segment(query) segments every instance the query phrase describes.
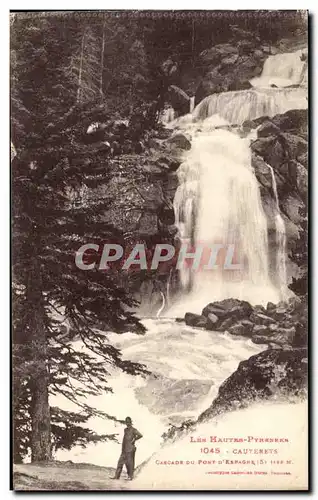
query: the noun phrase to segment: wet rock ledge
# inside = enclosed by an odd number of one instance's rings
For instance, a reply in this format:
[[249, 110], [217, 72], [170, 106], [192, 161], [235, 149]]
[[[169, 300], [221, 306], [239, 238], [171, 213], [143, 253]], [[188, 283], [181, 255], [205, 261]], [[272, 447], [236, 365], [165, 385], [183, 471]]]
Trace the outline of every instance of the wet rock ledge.
[[200, 415], [198, 421], [200, 422], [211, 419], [221, 413], [247, 407], [251, 403], [261, 400], [268, 400], [275, 398], [280, 400], [306, 397], [307, 377], [307, 367], [308, 361], [306, 348], [296, 348], [298, 349], [286, 350], [274, 349], [265, 351], [251, 357], [247, 360], [240, 363], [237, 370], [223, 383], [219, 389], [218, 395], [209, 408]]
[[307, 349], [303, 347], [286, 350], [280, 349], [268, 349], [241, 362], [235, 372], [226, 379], [220, 387], [216, 398], [212, 401], [210, 406], [195, 420], [184, 421], [180, 426], [171, 425], [163, 436], [164, 440], [173, 440], [194, 429], [198, 423], [209, 421], [224, 413], [246, 408], [253, 404], [266, 401], [278, 402], [287, 401], [291, 404], [307, 397], [308, 363]]
[[287, 301], [276, 304], [269, 302], [266, 308], [261, 305], [251, 306], [248, 302], [235, 299], [228, 299], [208, 304], [202, 311], [201, 315], [190, 313], [185, 314], [184, 320], [187, 325], [220, 332], [226, 332], [232, 335], [248, 337], [256, 344], [264, 344], [273, 349], [291, 349], [297, 347], [303, 347], [307, 345], [307, 303], [296, 296]]

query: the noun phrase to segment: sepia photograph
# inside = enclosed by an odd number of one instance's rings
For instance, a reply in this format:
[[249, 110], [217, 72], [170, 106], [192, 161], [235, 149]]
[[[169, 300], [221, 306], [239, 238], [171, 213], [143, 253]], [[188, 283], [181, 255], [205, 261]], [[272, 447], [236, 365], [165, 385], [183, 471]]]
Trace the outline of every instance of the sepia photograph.
[[194, 10], [10, 11], [11, 284], [12, 323], [11, 346], [11, 457], [12, 489], [16, 491], [236, 491], [309, 491], [308, 384], [308, 10]]

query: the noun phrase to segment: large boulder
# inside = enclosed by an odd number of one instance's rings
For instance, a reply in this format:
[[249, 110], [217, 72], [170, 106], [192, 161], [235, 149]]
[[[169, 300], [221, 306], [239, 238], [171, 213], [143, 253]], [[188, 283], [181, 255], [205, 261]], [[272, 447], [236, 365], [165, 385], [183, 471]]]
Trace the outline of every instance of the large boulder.
[[212, 403], [210, 407], [201, 414], [198, 420], [200, 422], [210, 419], [221, 413], [234, 410], [238, 408], [244, 408], [256, 401], [263, 400], [268, 400], [280, 396], [284, 398], [293, 397], [305, 397], [307, 389], [307, 350], [303, 348], [289, 350], [275, 349], [270, 349], [251, 357], [247, 360], [240, 363], [237, 370], [220, 386], [217, 397]]
[[267, 137], [271, 135], [278, 134], [281, 132], [280, 128], [272, 120], [268, 119], [269, 120], [264, 121], [259, 127], [257, 131], [258, 137]]
[[250, 316], [250, 321], [257, 325], [269, 325], [275, 321], [274, 319], [267, 315], [255, 312], [253, 312]]
[[253, 310], [252, 306], [248, 302], [237, 299], [224, 299], [224, 300], [211, 303], [206, 306], [202, 311], [202, 316], [207, 316], [212, 313], [216, 315], [220, 319], [224, 320], [231, 317], [237, 319], [248, 319]]
[[251, 321], [247, 320], [242, 320], [237, 322], [231, 326], [227, 329], [228, 333], [232, 334], [233, 335], [250, 337], [253, 328], [253, 324]]
[[190, 150], [191, 148], [191, 144], [190, 139], [186, 134], [179, 132], [178, 132], [174, 134], [167, 140], [168, 143], [173, 145], [177, 147], [178, 148], [185, 150]]
[[308, 111], [304, 109], [297, 110], [290, 110], [283, 114], [278, 114], [273, 117], [262, 117], [252, 121], [247, 124], [246, 122], [242, 125], [251, 128], [259, 127], [257, 131], [259, 137], [266, 137], [279, 134], [283, 132], [289, 132], [299, 134], [302, 136], [307, 135], [308, 121]]
[[206, 328], [209, 330], [215, 330], [219, 321], [219, 317], [212, 313], [211, 313], [207, 315], [207, 323]]
[[264, 331], [257, 331], [254, 326], [253, 333], [252, 342], [256, 344], [269, 344], [278, 346], [282, 346], [286, 348], [290, 348], [294, 345], [294, 341], [296, 333], [296, 328], [293, 326], [287, 328], [276, 326], [274, 324], [275, 328], [270, 327]]
[[266, 325], [259, 324], [255, 324], [253, 327], [253, 335], [257, 336], [262, 335], [266, 335], [269, 329]]
[[266, 310], [267, 314], [271, 315], [274, 311], [275, 313], [276, 308], [276, 304], [272, 303], [273, 302], [268, 302], [266, 308]]
[[238, 48], [228, 43], [220, 44], [213, 47], [209, 49], [204, 50], [200, 55], [201, 61], [204, 63], [212, 64], [218, 63], [223, 59], [221, 58], [226, 58], [234, 54], [238, 55]]
[[220, 44], [204, 51], [200, 55], [200, 67], [206, 68], [205, 73], [200, 81], [195, 94], [195, 103], [197, 104], [205, 97], [214, 93], [226, 92], [232, 90], [243, 90], [251, 87], [249, 80], [261, 74], [263, 65], [266, 55], [256, 37], [252, 39], [237, 39], [234, 34], [233, 40], [228, 43]]
[[296, 159], [304, 154], [308, 151], [308, 141], [301, 136], [294, 133], [285, 132], [280, 136], [283, 140], [282, 142], [286, 150], [286, 154], [287, 154], [289, 158]]
[[188, 313], [185, 314], [185, 321], [186, 325], [196, 327], [204, 327], [206, 326], [208, 321], [206, 317], [196, 314], [188, 312]]
[[296, 170], [296, 178], [297, 186], [299, 193], [301, 197], [304, 202], [307, 202], [308, 194], [308, 173], [306, 168], [301, 163], [297, 163]]
[[217, 326], [217, 331], [223, 332], [228, 331], [231, 326], [235, 324], [236, 318], [232, 316], [222, 320]]
[[263, 158], [254, 153], [252, 155], [252, 167], [254, 168], [255, 174], [256, 177], [259, 183], [264, 187], [268, 189], [272, 189], [272, 175], [271, 173], [270, 168]]
[[277, 304], [272, 303], [268, 303], [266, 308], [261, 305], [251, 306], [248, 302], [237, 299], [227, 299], [208, 304], [203, 310], [202, 315], [188, 314], [187, 324], [194, 326], [200, 326], [210, 330], [221, 332], [227, 332], [232, 335], [250, 337], [254, 343], [286, 348], [299, 347], [306, 345], [307, 337], [307, 302], [296, 297], [292, 297], [287, 301], [282, 301]]

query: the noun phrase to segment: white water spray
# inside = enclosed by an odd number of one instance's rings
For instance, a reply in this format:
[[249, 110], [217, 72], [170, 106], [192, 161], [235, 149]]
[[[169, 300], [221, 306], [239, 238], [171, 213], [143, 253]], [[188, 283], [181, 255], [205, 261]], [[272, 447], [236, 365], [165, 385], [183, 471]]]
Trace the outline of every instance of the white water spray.
[[[214, 300], [232, 297], [244, 299], [254, 303], [264, 303], [269, 300], [275, 302], [284, 297], [287, 287], [286, 256], [286, 236], [285, 225], [280, 210], [275, 176], [270, 166], [276, 210], [275, 217], [277, 256], [276, 261], [277, 287], [272, 284], [269, 277], [267, 230], [266, 218], [262, 207], [258, 184], [251, 166], [249, 140], [240, 138], [234, 131], [233, 125], [240, 125], [247, 120], [252, 120], [262, 116], [272, 116], [294, 109], [306, 109], [308, 105], [305, 85], [306, 59], [302, 51], [271, 56], [265, 62], [261, 77], [252, 80], [253, 88], [248, 90], [219, 93], [206, 97], [186, 119], [174, 124], [193, 136], [192, 147], [178, 171], [179, 183], [174, 202], [175, 218], [181, 242], [189, 242], [193, 245], [214, 243], [233, 243], [239, 247], [245, 268], [244, 276], [226, 272], [191, 272], [190, 268], [180, 269], [180, 279], [183, 289], [193, 289], [187, 300], [183, 296], [181, 309], [174, 308], [172, 312], [180, 314], [187, 310], [200, 313], [201, 307]], [[232, 127], [232, 132], [219, 129]]]
[[278, 285], [281, 295], [282, 300], [286, 294], [287, 288], [287, 281], [286, 258], [286, 233], [285, 224], [280, 211], [276, 180], [273, 168], [267, 164], [268, 167], [271, 173], [273, 191], [274, 195], [276, 212], [275, 217], [276, 243], [277, 247], [276, 262], [276, 274], [278, 281]]
[[202, 100], [193, 113], [193, 120], [203, 120], [208, 117], [217, 114], [233, 125], [239, 125], [248, 120], [253, 120], [262, 116], [272, 117], [277, 114], [282, 114], [291, 109], [307, 109], [308, 105], [306, 84], [307, 80], [307, 66], [306, 57], [302, 50], [291, 53], [286, 53], [269, 56], [265, 62], [261, 77], [253, 78], [250, 82], [253, 88], [248, 90], [225, 92], [211, 95]]
[[[137, 446], [136, 465], [140, 464], [160, 448], [163, 434], [171, 423], [179, 425], [185, 420], [195, 418], [207, 408], [216, 396], [219, 386], [237, 367], [240, 362], [263, 350], [265, 346], [257, 345], [241, 337], [237, 338], [229, 335], [192, 328], [168, 319], [152, 320], [143, 320], [148, 332], [144, 335], [129, 333], [121, 335], [113, 333], [107, 334], [109, 343], [122, 351], [124, 359], [144, 363], [153, 375], [148, 377], [134, 376], [121, 372], [112, 366], [108, 366], [109, 375], [108, 380], [114, 392], [103, 392], [98, 396], [86, 396], [79, 399], [84, 403], [122, 419], [129, 415], [133, 420], [135, 426], [144, 434]], [[56, 455], [56, 460], [69, 460], [107, 466], [115, 466], [120, 455], [123, 425], [104, 419], [95, 417], [89, 420], [89, 427], [99, 434], [119, 433], [119, 444], [111, 441], [90, 444], [84, 449], [79, 446], [68, 450], [59, 450]], [[76, 406], [61, 395], [50, 396], [50, 404], [71, 411], [79, 411]], [[86, 348], [82, 346], [82, 351], [86, 353]], [[75, 348], [80, 349], [80, 342]]]
[[164, 295], [163, 292], [160, 291], [160, 294], [162, 299], [162, 303], [158, 311], [157, 310], [156, 318], [159, 318], [161, 314], [165, 307], [166, 300]]
[[[242, 139], [235, 133], [223, 130], [215, 130], [207, 135], [203, 134], [193, 139], [192, 148], [177, 172], [180, 184], [175, 195], [174, 204], [176, 223], [182, 243], [191, 242], [196, 249], [201, 243], [205, 249], [217, 244], [229, 245], [233, 243], [240, 255], [239, 259], [243, 265], [243, 272], [231, 271], [219, 265], [217, 270], [212, 270], [184, 268], [180, 270], [180, 280], [184, 288], [192, 287], [190, 310], [196, 312], [213, 300], [235, 297], [247, 300], [253, 303], [277, 299], [274, 287], [270, 284], [269, 275], [267, 230], [267, 221], [263, 210], [257, 181], [251, 166], [251, 153], [249, 147], [249, 139]], [[185, 303], [183, 307], [187, 308], [189, 305]]]
[[162, 113], [160, 119], [162, 123], [167, 124], [174, 120], [175, 116], [175, 114], [174, 107], [173, 109], [170, 105], [169, 107], [165, 108]]
[[287, 88], [280, 89], [268, 88], [252, 89], [239, 91], [223, 92], [218, 94], [214, 94], [203, 99], [195, 109], [193, 115], [193, 120], [203, 120], [208, 117], [217, 114], [226, 120], [232, 125], [240, 125], [249, 120], [253, 120], [262, 116], [267, 116], [272, 117], [278, 114], [284, 113], [291, 109], [308, 109], [307, 93], [306, 88], [298, 88]]
[[195, 107], [195, 96], [191, 96], [193, 97], [190, 97], [190, 108], [189, 112], [192, 113]]
[[302, 49], [294, 52], [278, 54], [270, 56], [266, 59], [261, 76], [251, 80], [251, 84], [256, 87], [269, 87], [273, 85], [277, 87], [287, 87], [293, 85], [301, 85], [307, 65], [306, 58]]

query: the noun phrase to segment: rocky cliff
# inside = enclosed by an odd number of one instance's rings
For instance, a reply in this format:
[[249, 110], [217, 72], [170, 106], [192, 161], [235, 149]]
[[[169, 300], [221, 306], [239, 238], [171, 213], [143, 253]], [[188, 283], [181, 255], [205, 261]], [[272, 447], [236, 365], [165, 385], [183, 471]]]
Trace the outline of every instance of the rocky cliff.
[[[290, 282], [292, 277], [298, 277], [301, 271], [296, 264], [296, 254], [299, 243], [302, 239], [304, 252], [307, 245], [306, 237], [303, 233], [307, 218], [308, 198], [308, 143], [307, 128], [308, 116], [306, 110], [291, 110], [284, 114], [274, 116], [273, 118], [263, 117], [253, 122], [245, 123], [242, 128], [257, 128], [257, 139], [251, 143], [252, 157], [252, 164], [260, 186], [263, 207], [267, 217], [269, 244], [270, 250], [276, 252], [275, 233], [275, 218], [276, 204], [274, 191], [276, 187], [280, 212], [284, 222], [286, 232], [288, 277]], [[273, 186], [273, 178], [270, 167], [271, 166], [277, 186]]]
[[253, 403], [262, 400], [278, 399], [281, 401], [306, 397], [307, 389], [307, 366], [308, 362], [306, 349], [300, 348], [291, 351], [271, 350], [260, 353], [239, 364], [238, 369], [220, 386], [217, 398], [213, 401], [210, 407], [199, 416], [198, 422], [210, 419], [221, 413], [235, 410], [240, 408], [244, 408]]
[[296, 348], [291, 350], [282, 350], [276, 349], [266, 350], [240, 363], [237, 369], [230, 377], [226, 379], [220, 387], [217, 396], [206, 410], [200, 414], [197, 420], [186, 420], [179, 426], [172, 425], [163, 436], [165, 440], [175, 439], [195, 429], [198, 424], [207, 421], [211, 421], [219, 415], [237, 410], [246, 408], [255, 403], [266, 402], [287, 402], [291, 404], [307, 398], [308, 367], [308, 356], [306, 348]]
[[[177, 177], [175, 172], [180, 165], [184, 149], [190, 145], [184, 143], [184, 137], [176, 135], [172, 138], [172, 132], [159, 125], [157, 129], [147, 132], [142, 141], [131, 141], [132, 131], [129, 124], [123, 121], [117, 121], [106, 124], [97, 124], [89, 130], [93, 144], [105, 147], [108, 167], [112, 171], [111, 179], [106, 188], [103, 186], [95, 188], [86, 193], [88, 203], [100, 199], [109, 200], [110, 204], [107, 211], [99, 214], [101, 220], [113, 224], [121, 234], [120, 241], [115, 242], [125, 247], [124, 257], [128, 257], [135, 244], [143, 244], [151, 257], [155, 243], [168, 243], [173, 244], [175, 235], [177, 231], [174, 225], [173, 199], [177, 186]], [[134, 269], [130, 271], [118, 273], [118, 278], [124, 286], [128, 286], [131, 292], [141, 304], [144, 313], [153, 314], [157, 312], [162, 303], [162, 296], [166, 291], [168, 279], [172, 283], [174, 278], [167, 270], [157, 271]]]

